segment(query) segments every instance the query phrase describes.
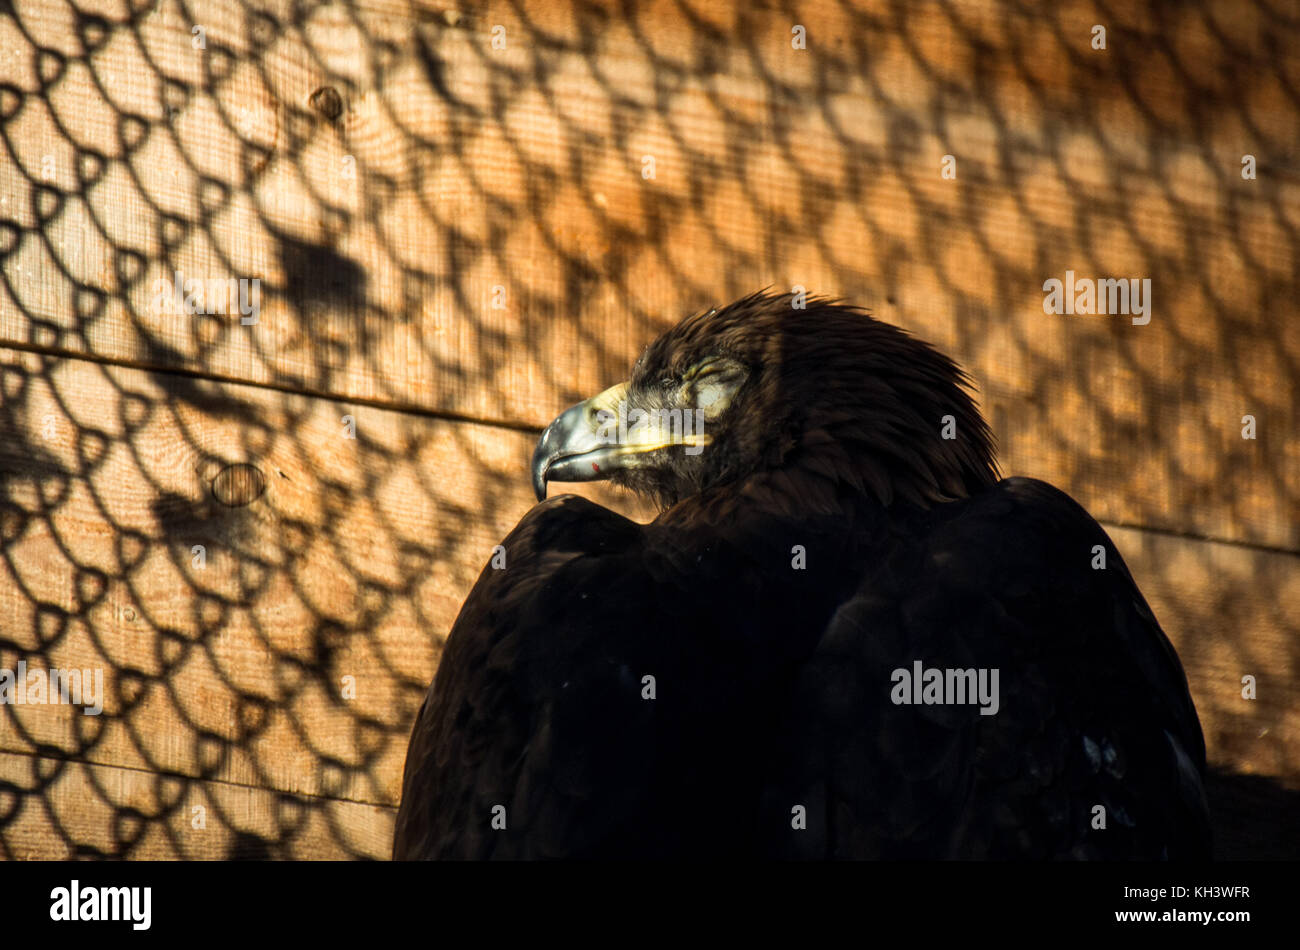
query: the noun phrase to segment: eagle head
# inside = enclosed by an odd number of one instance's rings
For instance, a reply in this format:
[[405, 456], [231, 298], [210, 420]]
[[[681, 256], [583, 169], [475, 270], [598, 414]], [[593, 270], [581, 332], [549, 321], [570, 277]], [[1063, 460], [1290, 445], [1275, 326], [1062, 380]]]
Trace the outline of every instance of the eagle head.
[[872, 318], [863, 309], [828, 299], [761, 292], [687, 318], [649, 345], [633, 367], [630, 379], [564, 411], [542, 433], [532, 460], [533, 485], [541, 501], [549, 481], [572, 482], [608, 479], [669, 507], [684, 499], [747, 480], [794, 498], [870, 497], [886, 507], [898, 501], [923, 507], [966, 496], [998, 479], [992, 436], [969, 393], [969, 378], [946, 356], [900, 329]]

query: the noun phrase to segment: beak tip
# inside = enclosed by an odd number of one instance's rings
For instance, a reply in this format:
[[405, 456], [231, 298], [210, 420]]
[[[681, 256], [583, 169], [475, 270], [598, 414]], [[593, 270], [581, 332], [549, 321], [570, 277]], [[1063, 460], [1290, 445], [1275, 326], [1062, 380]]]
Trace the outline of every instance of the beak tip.
[[543, 433], [536, 446], [530, 465], [533, 489], [538, 502], [544, 501], [547, 493], [547, 476], [549, 467], [553, 457], [553, 452], [550, 447], [551, 427], [548, 427]]

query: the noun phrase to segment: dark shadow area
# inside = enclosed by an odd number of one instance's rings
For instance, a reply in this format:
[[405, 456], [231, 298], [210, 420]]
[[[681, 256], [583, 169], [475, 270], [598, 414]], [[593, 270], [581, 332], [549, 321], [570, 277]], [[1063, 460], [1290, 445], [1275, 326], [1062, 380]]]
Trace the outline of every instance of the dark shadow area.
[[1234, 774], [1212, 768], [1207, 783], [1207, 793], [1214, 822], [1216, 858], [1220, 860], [1296, 860], [1300, 852], [1300, 791], [1289, 789], [1270, 777]]

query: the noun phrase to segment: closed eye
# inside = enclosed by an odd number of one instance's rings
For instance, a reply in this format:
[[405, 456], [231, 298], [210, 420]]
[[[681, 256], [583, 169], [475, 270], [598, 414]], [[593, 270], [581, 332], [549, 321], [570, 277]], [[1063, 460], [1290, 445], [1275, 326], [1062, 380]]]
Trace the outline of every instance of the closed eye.
[[700, 365], [690, 379], [692, 394], [692, 403], [709, 417], [716, 418], [728, 407], [748, 376], [748, 372], [741, 363], [725, 357], [711, 359]]

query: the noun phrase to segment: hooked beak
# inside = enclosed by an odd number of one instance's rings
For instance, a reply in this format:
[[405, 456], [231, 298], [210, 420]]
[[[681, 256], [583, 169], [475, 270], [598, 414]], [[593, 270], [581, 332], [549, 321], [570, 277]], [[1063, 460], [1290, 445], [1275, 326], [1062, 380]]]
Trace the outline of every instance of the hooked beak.
[[654, 464], [651, 456], [656, 450], [675, 445], [694, 447], [706, 445], [710, 439], [701, 432], [691, 433], [644, 412], [627, 408], [627, 383], [621, 383], [565, 411], [547, 427], [538, 441], [531, 464], [533, 486], [538, 501], [545, 500], [548, 481], [577, 482], [607, 479], [619, 471]]

